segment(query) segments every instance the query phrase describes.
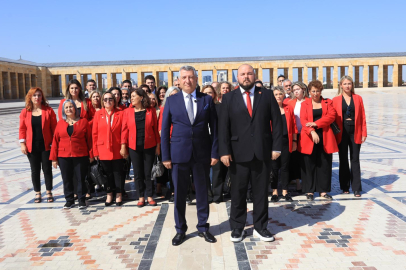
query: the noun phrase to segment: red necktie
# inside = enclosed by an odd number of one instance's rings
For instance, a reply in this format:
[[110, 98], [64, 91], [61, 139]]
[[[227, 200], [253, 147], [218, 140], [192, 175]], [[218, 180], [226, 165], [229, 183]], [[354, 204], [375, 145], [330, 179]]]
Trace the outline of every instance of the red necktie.
[[246, 94], [246, 98], [247, 108], [251, 118], [252, 116], [252, 108], [250, 95], [250, 91], [246, 91], [245, 94]]

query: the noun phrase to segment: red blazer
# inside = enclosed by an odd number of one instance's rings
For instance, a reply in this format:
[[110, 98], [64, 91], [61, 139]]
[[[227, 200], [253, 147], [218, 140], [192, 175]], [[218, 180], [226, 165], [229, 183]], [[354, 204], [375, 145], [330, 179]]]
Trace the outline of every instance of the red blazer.
[[[162, 106], [161, 105], [160, 110], [158, 121], [158, 131], [161, 131], [162, 127], [162, 123], [163, 117], [164, 106]], [[173, 127], [173, 125], [171, 125], [170, 134], [170, 138], [172, 133]]]
[[[87, 111], [83, 109], [83, 102], [81, 102], [81, 109], [80, 118], [84, 118], [88, 120], [90, 122], [92, 119], [95, 113], [95, 109], [93, 107], [90, 99], [86, 98], [86, 101], [88, 109]], [[62, 99], [58, 108], [58, 114], [59, 120], [63, 119], [62, 114], [62, 106], [66, 99]]]
[[283, 100], [283, 104], [285, 105], [289, 104], [287, 103], [292, 99], [290, 98], [286, 98]]
[[[293, 111], [297, 102], [297, 98], [293, 98], [295, 99], [291, 99], [288, 101], [288, 105], [292, 107]], [[306, 97], [304, 99], [306, 100], [310, 98]]]
[[[362, 143], [362, 137], [367, 137], [367, 132], [365, 112], [363, 101], [361, 96], [356, 94], [352, 95], [355, 107], [355, 117], [354, 122], [355, 120], [354, 133], [354, 141], [357, 145]], [[337, 143], [340, 144], [342, 137], [343, 126], [342, 105], [342, 94], [333, 98], [333, 105], [337, 113], [335, 121], [339, 128], [340, 128], [341, 132], [335, 135], [337, 140]]]
[[[123, 111], [121, 142], [122, 144], [126, 144], [130, 149], [136, 150], [136, 125], [134, 112], [133, 108], [129, 107], [129, 108]], [[151, 148], [157, 145], [160, 141], [160, 136], [158, 132], [158, 124], [157, 119], [156, 112], [155, 108], [148, 107], [150, 108], [146, 108], [145, 131], [145, 135], [144, 148], [146, 149]]]
[[[41, 118], [42, 126], [42, 132], [44, 140], [45, 146], [45, 150], [48, 151], [51, 149], [51, 145], [55, 129], [57, 124], [56, 115], [54, 111], [51, 107], [47, 106], [41, 106], [42, 114]], [[32, 112], [28, 111], [24, 108], [21, 112], [20, 115], [19, 136], [19, 140], [25, 140], [28, 152], [32, 153], [32, 141], [33, 137], [32, 130], [32, 122], [31, 124], [32, 116]]]
[[[333, 132], [330, 126], [332, 122], [334, 122], [336, 116], [336, 112], [330, 99], [321, 98], [322, 112], [322, 117], [314, 123], [317, 123], [318, 128], [322, 128], [323, 132], [323, 139], [324, 151], [329, 154], [336, 152], [338, 152], [338, 148], [336, 140]], [[301, 153], [310, 155], [312, 153], [314, 144], [310, 132], [316, 129], [310, 127], [306, 127], [307, 122], [313, 122], [313, 110], [312, 101], [310, 98], [301, 103], [301, 109], [300, 116], [302, 127], [301, 134], [299, 138], [300, 142], [298, 145], [298, 149]]]
[[[94, 156], [98, 156], [100, 160], [112, 160], [123, 159], [120, 153], [121, 145], [122, 119], [123, 112], [116, 109], [113, 120], [112, 126], [107, 124], [105, 108], [97, 111], [93, 119], [93, 126], [92, 130], [93, 138], [92, 136], [93, 144], [93, 152]], [[112, 136], [112, 148], [110, 151], [107, 147], [107, 128], [110, 129], [111, 127]]]
[[293, 109], [288, 105], [283, 104], [283, 108], [285, 112], [286, 121], [287, 125], [288, 134], [289, 142], [289, 152], [292, 152], [293, 134], [297, 134], [298, 132], [296, 124], [295, 115], [294, 117]]
[[64, 119], [59, 120], [56, 127], [50, 154], [50, 160], [57, 160], [58, 157], [79, 157], [88, 156], [93, 159], [92, 142], [92, 137], [90, 125], [86, 119], [81, 119], [74, 124], [74, 130], [72, 136], [70, 137], [67, 132], [68, 124]]
[[119, 110], [122, 111], [128, 108], [128, 106], [127, 108], [124, 104], [120, 104], [118, 107]]

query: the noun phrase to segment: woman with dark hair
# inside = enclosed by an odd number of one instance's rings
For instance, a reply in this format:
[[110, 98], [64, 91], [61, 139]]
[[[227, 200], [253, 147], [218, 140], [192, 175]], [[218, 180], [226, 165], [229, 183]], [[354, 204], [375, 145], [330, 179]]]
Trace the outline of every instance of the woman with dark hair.
[[122, 96], [121, 89], [118, 87], [111, 87], [105, 92], [108, 93], [112, 93], [115, 99], [116, 108], [120, 110], [121, 111], [127, 109], [127, 107], [123, 104], [121, 102]]
[[152, 206], [157, 206], [156, 202], [152, 199], [153, 193], [153, 183], [151, 177], [151, 172], [155, 156], [160, 154], [160, 136], [158, 132], [158, 123], [155, 108], [150, 107], [150, 101], [146, 92], [141, 89], [136, 89], [131, 92], [131, 104], [129, 108], [124, 111], [122, 129], [121, 141], [122, 145], [121, 150], [121, 156], [127, 156], [127, 147], [129, 148], [129, 152], [133, 166], [134, 174], [134, 178], [139, 194], [139, 201], [137, 205], [139, 207], [145, 206], [145, 195], [147, 196], [148, 204]]
[[289, 179], [289, 169], [290, 159], [292, 151], [296, 151], [297, 147], [297, 136], [298, 130], [297, 130], [295, 118], [293, 113], [293, 109], [288, 105], [283, 103], [285, 96], [285, 92], [283, 88], [279, 86], [274, 88], [273, 93], [278, 104], [282, 117], [283, 130], [282, 149], [281, 154], [276, 160], [272, 160], [271, 164], [273, 176], [271, 184], [271, 188], [273, 189], [271, 200], [271, 202], [276, 202], [279, 200], [278, 191], [279, 169], [280, 171], [280, 177], [282, 189], [282, 199], [285, 199], [285, 201], [292, 202], [293, 200], [291, 196], [288, 192]]
[[[217, 104], [219, 103], [217, 99], [217, 93], [214, 88], [210, 85], [206, 85], [202, 88], [201, 92], [211, 96], [214, 103]], [[216, 109], [218, 110], [217, 107]]]
[[[354, 93], [354, 84], [352, 78], [348, 76], [344, 76], [340, 79], [338, 94], [333, 100], [333, 105], [337, 113], [335, 121], [341, 132], [335, 135], [336, 137], [339, 149], [339, 175], [340, 187], [344, 194], [349, 194], [350, 183], [355, 197], [361, 197], [362, 186], [361, 185], [361, 178], [360, 161], [359, 159], [361, 144], [364, 143], [367, 137], [367, 132], [365, 111], [362, 97]], [[348, 159], [348, 148], [350, 151], [350, 156], [351, 168], [350, 170]]]
[[165, 86], [160, 86], [157, 91], [158, 101], [158, 106], [161, 107], [165, 97], [166, 91], [169, 89]]
[[78, 117], [88, 119], [86, 120], [91, 121], [94, 114], [95, 110], [90, 99], [86, 98], [83, 92], [81, 84], [78, 80], [74, 79], [69, 81], [67, 88], [65, 91], [65, 99], [61, 99], [58, 111], [58, 115], [59, 119], [62, 119], [63, 107], [63, 103], [68, 99], [72, 100], [75, 104], [76, 108], [78, 108]]
[[336, 112], [330, 99], [324, 99], [321, 95], [323, 88], [323, 84], [317, 80], [309, 83], [310, 94], [310, 98], [304, 101], [301, 106], [300, 118], [302, 127], [298, 149], [303, 155], [303, 162], [301, 167], [302, 183], [302, 187], [303, 191], [306, 195], [308, 200], [314, 200], [314, 192], [319, 192], [321, 197], [331, 200], [333, 199], [327, 192], [331, 192], [332, 160], [332, 153], [337, 152], [338, 148], [334, 134], [330, 126], [334, 121], [336, 117]]
[[[294, 113], [296, 125], [298, 132], [297, 137], [298, 143], [300, 142], [299, 138], [302, 127], [300, 120], [300, 114], [301, 106], [302, 102], [309, 98], [307, 86], [301, 82], [294, 82], [292, 88], [293, 98], [288, 101], [288, 105], [292, 108]], [[301, 177], [301, 170], [300, 165], [302, 162], [302, 154], [298, 151], [293, 151], [291, 154], [290, 161], [289, 176], [290, 180], [296, 180], [296, 191], [301, 194], [302, 190], [300, 181]]]
[[221, 104], [222, 96], [225, 94], [229, 93], [233, 88], [231, 83], [227, 82], [222, 82], [217, 85], [216, 89], [218, 100]]
[[93, 122], [93, 127], [92, 131], [93, 137], [93, 153], [96, 159], [99, 159], [103, 168], [107, 175], [108, 179], [108, 184], [106, 188], [107, 196], [105, 204], [106, 206], [110, 206], [113, 202], [113, 189], [115, 186], [116, 196], [116, 206], [122, 206], [122, 180], [124, 160], [120, 152], [121, 148], [122, 112], [117, 109], [115, 96], [110, 92], [106, 92], [102, 97], [102, 109], [96, 112]]
[[92, 139], [92, 134], [90, 125], [87, 119], [79, 117], [79, 110], [72, 99], [66, 99], [62, 105], [62, 116], [56, 127], [51, 149], [50, 159], [54, 168], [60, 167], [63, 183], [66, 202], [64, 208], [68, 209], [74, 206], [74, 182], [76, 182], [77, 188], [77, 192], [79, 203], [79, 209], [86, 209], [85, 194], [85, 180], [88, 170], [89, 163], [93, 162]]
[[36, 194], [34, 201], [35, 203], [39, 203], [42, 201], [41, 196], [41, 183], [40, 179], [41, 165], [44, 175], [48, 202], [53, 202], [54, 200], [52, 193], [53, 185], [52, 165], [49, 159], [52, 140], [57, 123], [55, 114], [53, 110], [48, 104], [48, 102], [41, 88], [36, 87], [30, 89], [26, 95], [25, 104], [25, 108], [21, 111], [19, 129], [19, 140], [22, 153], [27, 156], [30, 163], [32, 183]]

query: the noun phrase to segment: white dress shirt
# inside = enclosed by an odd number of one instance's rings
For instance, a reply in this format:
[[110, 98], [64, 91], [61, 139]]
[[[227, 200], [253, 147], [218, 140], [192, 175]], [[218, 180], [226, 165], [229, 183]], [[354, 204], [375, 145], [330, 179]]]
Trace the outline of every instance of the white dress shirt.
[[[193, 107], [194, 118], [196, 118], [197, 108], [197, 107], [196, 90], [194, 90], [191, 94], [192, 101]], [[187, 93], [183, 91], [182, 90], [183, 97], [184, 95], [185, 108], [187, 108], [189, 101], [189, 97]]]
[[[249, 90], [250, 93], [251, 107], [253, 109], [254, 100], [254, 96], [255, 84], [252, 89]], [[240, 90], [242, 94], [245, 105], [247, 106], [247, 100], [246, 93], [245, 95], [246, 90], [244, 90], [240, 85]]]

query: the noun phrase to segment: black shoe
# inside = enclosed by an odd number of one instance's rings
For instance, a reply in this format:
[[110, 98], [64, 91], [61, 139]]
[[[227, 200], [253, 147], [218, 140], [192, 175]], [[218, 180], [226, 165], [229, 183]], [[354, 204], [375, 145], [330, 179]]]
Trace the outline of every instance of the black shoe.
[[85, 200], [89, 200], [93, 198], [94, 197], [90, 195], [88, 198], [86, 195]]
[[357, 197], [361, 197], [361, 195], [360, 191], [354, 191], [354, 196]]
[[320, 196], [328, 200], [332, 200], [333, 199], [332, 196], [326, 193], [327, 194], [325, 194], [322, 196]]
[[272, 195], [271, 200], [271, 202], [278, 202], [279, 198], [278, 195]]
[[74, 206], [74, 202], [72, 202], [68, 201], [68, 203], [67, 201], [63, 208], [65, 209], [69, 209], [73, 207]]
[[312, 194], [306, 194], [307, 201], [308, 200], [313, 201], [314, 199], [314, 195]]
[[172, 245], [174, 246], [178, 246], [178, 245], [182, 244], [185, 239], [185, 233], [177, 233], [173, 239], [172, 240]]
[[86, 202], [84, 201], [80, 201], [79, 204], [79, 209], [86, 209], [87, 207]]
[[233, 242], [238, 242], [242, 241], [243, 238], [245, 234], [245, 230], [243, 229], [233, 229], [231, 234], [230, 239]]
[[74, 198], [74, 200], [78, 200], [78, 197], [75, 193]]
[[271, 233], [266, 229], [259, 231], [258, 231], [254, 229], [253, 235], [256, 237], [260, 238], [260, 240], [267, 242], [271, 242], [275, 240], [275, 239]]
[[121, 202], [116, 202], [116, 206], [122, 206], [123, 204], [122, 200]]
[[109, 202], [105, 202], [105, 206], [107, 207], [112, 205], [113, 203], [113, 201]]
[[216, 238], [208, 231], [206, 232], [199, 232], [198, 235], [199, 237], [203, 237], [204, 238], [206, 242], [213, 243], [217, 242]]
[[171, 194], [171, 198], [170, 196], [169, 202], [174, 202], [174, 194]]
[[290, 194], [291, 193], [287, 193], [284, 197], [283, 195], [282, 198], [285, 199], [285, 201], [289, 202], [293, 202], [293, 200]]
[[189, 194], [188, 194], [186, 198], [186, 202], [189, 206], [192, 202], [192, 201]]

